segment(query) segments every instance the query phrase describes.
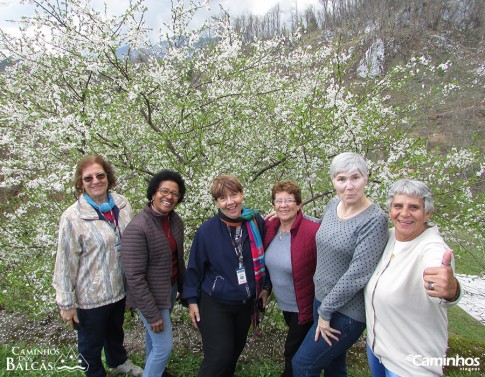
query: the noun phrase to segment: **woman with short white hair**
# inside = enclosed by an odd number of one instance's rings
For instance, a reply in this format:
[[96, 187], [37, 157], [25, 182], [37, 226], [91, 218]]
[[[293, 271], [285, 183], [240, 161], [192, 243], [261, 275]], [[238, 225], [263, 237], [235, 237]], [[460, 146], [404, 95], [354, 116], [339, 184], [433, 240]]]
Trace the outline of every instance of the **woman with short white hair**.
[[347, 152], [335, 156], [330, 167], [330, 178], [338, 196], [330, 200], [320, 221], [320, 227], [316, 234], [317, 262], [314, 277], [315, 290], [314, 313], [314, 323], [292, 361], [294, 377], [320, 376], [323, 369], [326, 376], [347, 376], [346, 353], [360, 336], [365, 328], [365, 318], [363, 289], [372, 274], [386, 244], [388, 235], [388, 222], [386, 214], [365, 196], [365, 188], [368, 181], [368, 172], [367, 165], [363, 157], [357, 153]]
[[367, 347], [368, 359], [373, 377], [418, 376], [439, 376], [443, 374], [440, 361], [446, 353], [448, 333], [447, 308], [457, 303], [460, 295], [459, 284], [453, 275], [454, 263], [451, 252], [439, 233], [438, 228], [428, 223], [434, 207], [431, 191], [425, 183], [415, 180], [403, 179], [393, 183], [388, 192], [388, 202], [389, 216], [394, 226], [389, 232], [389, 240], [380, 261], [365, 290], [365, 300], [367, 324]]

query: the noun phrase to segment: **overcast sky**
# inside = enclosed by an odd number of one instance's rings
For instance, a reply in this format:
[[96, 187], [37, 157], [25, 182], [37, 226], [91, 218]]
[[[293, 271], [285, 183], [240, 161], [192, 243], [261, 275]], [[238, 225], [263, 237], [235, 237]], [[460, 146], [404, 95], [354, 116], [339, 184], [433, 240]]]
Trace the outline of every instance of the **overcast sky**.
[[[312, 4], [316, 9], [320, 9], [319, 0], [216, 0], [212, 0], [211, 5], [212, 11], [218, 13], [220, 3], [231, 16], [238, 16], [244, 13], [251, 13], [257, 15], [262, 15], [279, 2], [282, 13], [282, 18], [285, 19], [285, 14], [289, 15], [291, 10], [297, 7], [299, 11], [302, 11]], [[7, 32], [16, 34], [18, 28], [7, 22], [7, 20], [18, 20], [21, 16], [32, 14], [32, 7], [22, 4], [20, 0], [0, 0], [0, 27]], [[145, 0], [148, 10], [146, 16], [146, 23], [155, 30], [158, 30], [163, 20], [168, 21], [170, 13], [170, 0]], [[124, 9], [130, 0], [92, 0], [93, 6], [97, 9], [102, 9], [105, 2], [108, 10], [116, 14], [117, 9]]]

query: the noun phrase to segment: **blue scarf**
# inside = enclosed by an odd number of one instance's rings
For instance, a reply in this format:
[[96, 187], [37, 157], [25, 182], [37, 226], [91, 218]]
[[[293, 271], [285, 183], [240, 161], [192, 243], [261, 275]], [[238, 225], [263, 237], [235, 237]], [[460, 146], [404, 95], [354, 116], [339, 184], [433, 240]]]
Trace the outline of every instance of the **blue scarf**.
[[94, 209], [98, 210], [102, 213], [104, 213], [108, 212], [113, 209], [114, 206], [115, 208], [115, 202], [111, 194], [109, 192], [107, 193], [108, 201], [103, 203], [99, 206], [88, 194], [84, 193], [83, 194], [83, 195], [85, 199]]

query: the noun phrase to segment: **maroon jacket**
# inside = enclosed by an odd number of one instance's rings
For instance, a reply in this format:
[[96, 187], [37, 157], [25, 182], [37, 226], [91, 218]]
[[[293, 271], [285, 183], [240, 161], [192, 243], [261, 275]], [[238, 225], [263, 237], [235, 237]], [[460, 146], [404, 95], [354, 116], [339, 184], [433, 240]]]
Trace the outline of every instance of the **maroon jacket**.
[[[291, 259], [293, 275], [293, 280], [297, 304], [299, 312], [299, 323], [302, 324], [313, 321], [313, 311], [314, 287], [313, 278], [316, 266], [316, 244], [315, 237], [319, 224], [304, 218], [302, 212], [299, 211], [290, 231], [291, 235]], [[266, 234], [263, 243], [265, 250], [277, 234], [281, 222], [277, 218], [270, 221], [266, 221]]]

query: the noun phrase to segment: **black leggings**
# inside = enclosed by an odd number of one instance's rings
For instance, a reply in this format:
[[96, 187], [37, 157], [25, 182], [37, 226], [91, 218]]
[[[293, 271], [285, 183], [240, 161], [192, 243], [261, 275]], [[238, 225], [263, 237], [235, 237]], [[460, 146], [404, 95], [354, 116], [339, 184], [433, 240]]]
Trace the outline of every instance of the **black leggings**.
[[199, 303], [200, 321], [199, 327], [202, 338], [204, 357], [198, 373], [198, 377], [230, 377], [234, 374], [238, 359], [244, 348], [251, 323], [251, 313], [253, 305], [251, 299], [249, 303], [233, 304], [222, 303], [203, 292]]

